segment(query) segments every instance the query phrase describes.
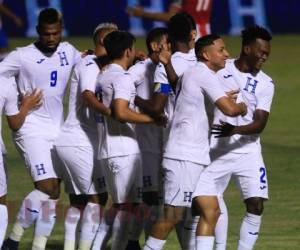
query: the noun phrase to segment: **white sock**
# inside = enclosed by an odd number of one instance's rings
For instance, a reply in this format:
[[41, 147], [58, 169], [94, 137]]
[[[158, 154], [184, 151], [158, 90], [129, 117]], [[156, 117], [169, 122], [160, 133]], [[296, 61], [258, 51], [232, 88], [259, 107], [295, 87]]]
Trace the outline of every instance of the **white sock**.
[[8, 224], [8, 214], [7, 207], [4, 205], [0, 204], [0, 248], [1, 248], [5, 235], [7, 226]]
[[228, 213], [226, 205], [224, 201], [223, 197], [218, 197], [218, 200], [221, 213], [218, 219], [215, 230], [215, 239], [216, 247], [215, 245], [216, 250], [226, 250], [227, 237], [228, 225]]
[[36, 249], [45, 249], [48, 237], [50, 236], [54, 226], [56, 219], [56, 205], [58, 200], [48, 199], [49, 200], [43, 202], [39, 215], [36, 221], [35, 234], [33, 241], [33, 247], [36, 247]]
[[196, 246], [196, 231], [199, 219], [199, 216], [192, 216], [194, 217], [190, 217], [186, 218], [182, 232], [182, 250], [194, 250]]
[[93, 241], [95, 238], [97, 231], [98, 228], [100, 224], [100, 212], [101, 206], [98, 204], [93, 203], [89, 202], [84, 209], [82, 221], [80, 238], [79, 242], [79, 246], [78, 250], [88, 250], [91, 248]]
[[213, 250], [214, 242], [214, 236], [196, 236], [196, 250]]
[[117, 214], [114, 220], [112, 230], [112, 245], [111, 250], [116, 250], [125, 249], [128, 242], [129, 230], [128, 224], [132, 215], [129, 212], [120, 210]]
[[262, 216], [255, 215], [250, 213], [247, 213], [243, 220], [240, 230], [240, 237], [238, 245], [238, 250], [249, 250], [253, 249], [254, 246], [258, 237], [258, 235], [260, 228], [261, 222], [261, 218]]
[[95, 241], [94, 239], [92, 250], [106, 249], [106, 245], [108, 241], [111, 236], [112, 231], [112, 227], [116, 214], [116, 209], [113, 207], [112, 207], [107, 210], [105, 210], [104, 214], [101, 218], [100, 224], [96, 234]]
[[166, 240], [162, 240], [154, 238], [150, 236], [149, 236], [147, 240], [143, 249], [144, 250], [159, 250], [163, 249], [164, 246], [166, 242]]
[[78, 227], [80, 227], [80, 225], [79, 220], [80, 222], [81, 213], [80, 209], [76, 208], [71, 206], [71, 207], [68, 208], [65, 218], [64, 227], [65, 231], [64, 236], [64, 250], [75, 250], [76, 246], [76, 232]]
[[49, 196], [46, 194], [38, 190], [34, 190], [25, 197], [22, 204], [17, 216], [17, 220], [14, 225], [11, 233], [9, 237], [11, 239], [15, 241], [20, 241], [23, 235], [25, 229], [31, 226], [37, 219], [43, 202], [47, 200], [48, 200]]

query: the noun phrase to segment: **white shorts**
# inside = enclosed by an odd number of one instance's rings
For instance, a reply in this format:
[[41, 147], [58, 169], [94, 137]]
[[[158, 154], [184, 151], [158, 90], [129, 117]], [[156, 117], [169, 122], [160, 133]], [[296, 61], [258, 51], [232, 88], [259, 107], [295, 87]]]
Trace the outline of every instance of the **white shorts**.
[[5, 155], [2, 155], [2, 153], [0, 153], [0, 197], [1, 197], [7, 194], [7, 181], [6, 168], [6, 164]]
[[237, 185], [240, 190], [241, 194], [243, 200], [253, 197], [260, 197], [268, 200], [268, 183], [267, 179], [266, 170], [261, 153], [259, 152], [252, 152], [254, 153], [243, 154], [239, 154], [229, 153], [225, 155], [219, 157], [214, 160], [214, 155], [212, 155], [212, 162], [203, 173], [202, 178], [213, 178], [215, 182], [218, 194], [222, 195], [227, 187], [232, 175], [235, 179]]
[[143, 180], [143, 192], [159, 191], [160, 190], [161, 182], [161, 175], [162, 173], [161, 168], [161, 164], [162, 158], [160, 154], [148, 152], [142, 152], [141, 155], [142, 162]]
[[104, 159], [101, 160], [106, 181], [108, 191], [112, 198], [113, 203], [117, 204], [130, 203], [140, 203], [142, 199], [142, 171], [140, 154], [132, 154], [134, 155], [129, 155]]
[[167, 158], [163, 158], [162, 165], [163, 169], [164, 193], [164, 203], [168, 205], [177, 206], [191, 207], [193, 194], [198, 180], [201, 174], [204, 169], [204, 166], [199, 164], [187, 161], [176, 160]]
[[15, 141], [18, 150], [25, 161], [25, 166], [26, 164], [27, 169], [33, 180], [35, 182], [51, 178], [62, 178], [62, 174], [60, 170], [61, 168], [61, 164], [57, 156], [57, 154], [53, 146], [53, 140], [49, 140], [41, 138], [27, 138], [23, 139], [19, 139]]
[[56, 150], [59, 157], [62, 162], [65, 169], [64, 180], [66, 193], [79, 195], [82, 194], [86, 194], [90, 195], [95, 194], [106, 192], [106, 185], [104, 176], [103, 171], [100, 164], [100, 161], [95, 158], [95, 153], [92, 147], [73, 147], [55, 146]]

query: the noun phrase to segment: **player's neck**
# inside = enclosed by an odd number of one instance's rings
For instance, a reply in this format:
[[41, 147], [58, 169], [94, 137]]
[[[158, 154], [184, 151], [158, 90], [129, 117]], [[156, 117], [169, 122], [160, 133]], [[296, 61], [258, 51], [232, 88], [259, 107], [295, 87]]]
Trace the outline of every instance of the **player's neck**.
[[112, 61], [112, 63], [120, 65], [124, 70], [128, 70], [129, 66], [127, 60], [126, 61], [123, 59], [116, 59]]
[[50, 48], [41, 43], [40, 41], [36, 41], [34, 44], [37, 49], [41, 51], [41, 52], [47, 56], [51, 56], [57, 49], [58, 45], [54, 48]]
[[172, 52], [174, 53], [177, 52], [188, 53], [190, 49], [190, 48], [189, 44], [181, 42], [175, 42], [171, 44], [172, 48]]
[[234, 61], [234, 64], [237, 69], [241, 72], [245, 73], [249, 73], [255, 76], [259, 71], [256, 70], [249, 66], [249, 64], [245, 58], [241, 56], [239, 58]]

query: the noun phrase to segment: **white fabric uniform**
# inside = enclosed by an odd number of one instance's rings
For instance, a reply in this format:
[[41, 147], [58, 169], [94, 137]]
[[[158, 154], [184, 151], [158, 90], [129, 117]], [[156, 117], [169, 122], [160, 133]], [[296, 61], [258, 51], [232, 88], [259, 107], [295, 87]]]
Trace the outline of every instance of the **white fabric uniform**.
[[[175, 94], [172, 90], [170, 84], [169, 84], [166, 72], [164, 66], [160, 63], [157, 67], [155, 71], [154, 79], [155, 85], [155, 92], [158, 93], [162, 93], [168, 95], [169, 95], [168, 101], [165, 107], [165, 114], [168, 116], [169, 122], [172, 120], [173, 112], [174, 112], [175, 98]], [[181, 77], [185, 71], [195, 65], [197, 61], [196, 58], [195, 54], [190, 52], [188, 53], [176, 52], [172, 55], [171, 60], [171, 62], [176, 73], [178, 77]], [[166, 133], [165, 139], [168, 133], [168, 129], [167, 128]]]
[[83, 100], [81, 96], [83, 92], [87, 90], [95, 93], [96, 89], [96, 80], [99, 73], [99, 68], [95, 60], [96, 56], [86, 56], [75, 67], [71, 77], [71, 82], [69, 102], [69, 111], [68, 116], [55, 142], [56, 150], [66, 170], [64, 178], [67, 193], [78, 194], [98, 194], [96, 193], [106, 192], [104, 176], [99, 162], [96, 157], [99, 143], [96, 119], [96, 113], [84, 105]]
[[[99, 152], [98, 156], [102, 161], [108, 189], [112, 197], [113, 203], [139, 202], [141, 197], [142, 179], [142, 172], [140, 158], [140, 151], [136, 137], [135, 124], [123, 123], [117, 121], [111, 117], [105, 117], [104, 122], [104, 132], [100, 142]], [[98, 76], [97, 84], [101, 90], [102, 101], [105, 106], [110, 107], [112, 103], [115, 99], [122, 99], [128, 101], [130, 109], [135, 109], [134, 102], [136, 91], [132, 76], [119, 65], [117, 64], [110, 64], [105, 71]]]
[[17, 88], [20, 93], [32, 92], [35, 88], [40, 89], [43, 93], [43, 103], [41, 107], [31, 112], [26, 118], [25, 122], [20, 130], [14, 135], [16, 143], [23, 157], [25, 158], [26, 164], [34, 182], [50, 178], [56, 178], [57, 174], [53, 166], [59, 164], [52, 163], [53, 147], [54, 140], [58, 133], [63, 121], [63, 99], [71, 70], [74, 65], [80, 58], [80, 54], [73, 46], [66, 42], [61, 42], [55, 53], [48, 57], [36, 48], [34, 44], [19, 48], [9, 54], [0, 64], [0, 74], [9, 78], [15, 76], [17, 80]]
[[[186, 71], [179, 83], [174, 114], [169, 135], [164, 154], [163, 167], [165, 170], [165, 203], [176, 206], [185, 206], [190, 207], [194, 190], [201, 173], [206, 166], [210, 164], [209, 149], [209, 128], [205, 102], [206, 95], [213, 104], [220, 98], [227, 95], [222, 89], [216, 73], [209, 69], [204, 63], [199, 62], [191, 69]], [[216, 196], [216, 193], [213, 181], [211, 179], [205, 188], [209, 188]]]
[[[19, 113], [18, 106], [18, 96], [13, 79], [8, 79], [1, 77], [0, 78], [1, 89], [0, 96], [0, 117], [2, 117], [2, 113], [3, 114], [7, 116], [11, 116], [15, 115]], [[7, 192], [7, 181], [6, 174], [5, 161], [3, 152], [0, 152], [0, 197], [6, 194]], [[1, 126], [0, 129], [0, 140], [1, 144], [4, 148], [4, 146], [1, 134]]]
[[[160, 177], [161, 164], [162, 156], [162, 127], [152, 124], [136, 124], [136, 132], [139, 145], [141, 151], [141, 155], [143, 172], [143, 192], [158, 191], [161, 178]], [[156, 64], [150, 59], [146, 59], [145, 61], [141, 61], [137, 63], [129, 69], [129, 73], [132, 75], [136, 87], [137, 95], [146, 100], [151, 99], [154, 89], [154, 75]]]
[[[214, 178], [217, 186], [218, 193], [223, 194], [232, 175], [236, 178], [237, 184], [241, 192], [242, 197], [244, 200], [251, 197], [257, 197], [268, 198], [268, 185], [265, 165], [261, 153], [261, 147], [258, 133], [253, 135], [234, 135], [230, 137], [220, 138], [211, 137], [211, 151], [212, 163], [207, 170], [203, 173], [203, 177]], [[222, 114], [217, 109], [215, 112], [214, 123], [218, 124], [220, 119], [236, 126], [240, 126], [250, 124], [253, 120], [254, 114], [257, 109], [270, 112], [271, 105], [274, 92], [274, 86], [271, 78], [261, 71], [255, 77], [249, 73], [240, 72], [234, 65], [234, 60], [228, 60], [224, 69], [218, 72], [219, 78], [223, 83], [222, 85], [225, 91], [239, 89], [238, 102], [243, 101], [248, 105], [248, 112], [246, 116], [239, 116], [235, 118], [227, 117]]]

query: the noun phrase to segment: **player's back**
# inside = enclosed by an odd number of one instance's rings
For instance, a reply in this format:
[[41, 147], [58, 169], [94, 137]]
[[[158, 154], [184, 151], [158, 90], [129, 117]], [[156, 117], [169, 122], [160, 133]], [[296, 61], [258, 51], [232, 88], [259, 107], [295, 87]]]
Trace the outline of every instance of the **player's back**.
[[[146, 100], [151, 99], [154, 89], [154, 76], [156, 65], [150, 58], [145, 60], [137, 63], [131, 67], [128, 71], [133, 77], [137, 93], [138, 96]], [[161, 153], [162, 143], [162, 128], [154, 124], [136, 124], [136, 131], [137, 137], [141, 151], [144, 151], [156, 153]]]
[[[104, 121], [104, 135], [100, 143], [100, 147], [99, 158], [102, 159], [139, 153], [139, 149], [136, 138], [135, 128], [134, 124], [120, 122], [111, 117], [105, 117]], [[111, 107], [115, 98], [126, 99], [129, 103], [129, 108], [135, 109], [134, 100], [136, 93], [134, 82], [130, 74], [117, 64], [110, 64], [104, 72], [100, 73], [97, 79], [97, 86], [101, 88], [101, 95], [103, 103], [106, 107]]]
[[68, 114], [67, 118], [62, 127], [58, 137], [56, 141], [56, 145], [61, 146], [73, 145], [74, 146], [89, 146], [92, 144], [98, 144], [98, 138], [96, 118], [96, 112], [86, 106], [83, 101], [82, 96], [82, 92], [88, 89], [94, 93], [96, 89], [96, 80], [99, 73], [99, 67], [95, 61], [96, 57], [94, 56], [87, 56], [80, 61], [74, 68], [71, 78], [70, 83], [70, 90]]

